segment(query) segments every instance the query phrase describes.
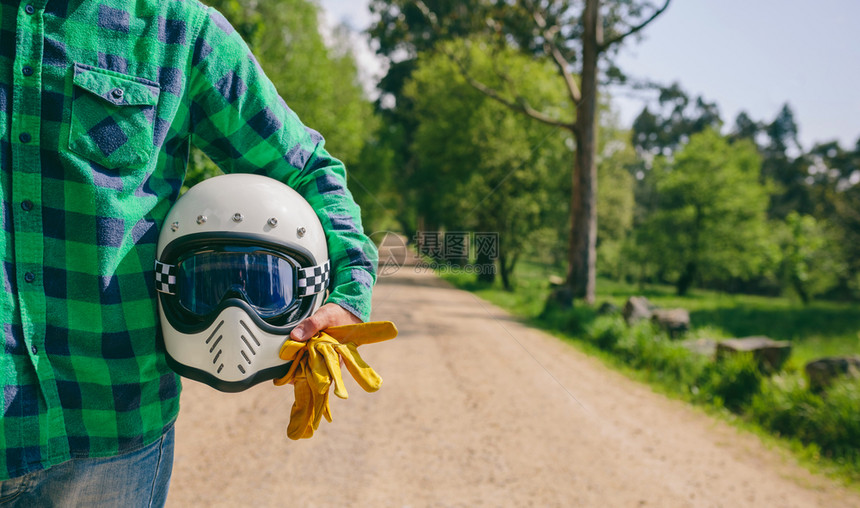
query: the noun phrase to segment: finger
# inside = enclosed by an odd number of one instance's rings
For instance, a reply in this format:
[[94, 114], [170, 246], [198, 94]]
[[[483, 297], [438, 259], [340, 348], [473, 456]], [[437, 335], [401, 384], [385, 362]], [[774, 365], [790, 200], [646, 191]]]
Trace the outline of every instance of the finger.
[[332, 303], [327, 303], [318, 309], [315, 313], [298, 324], [291, 332], [290, 339], [297, 341], [305, 341], [317, 333], [329, 327], [360, 323], [360, 319], [339, 305]]

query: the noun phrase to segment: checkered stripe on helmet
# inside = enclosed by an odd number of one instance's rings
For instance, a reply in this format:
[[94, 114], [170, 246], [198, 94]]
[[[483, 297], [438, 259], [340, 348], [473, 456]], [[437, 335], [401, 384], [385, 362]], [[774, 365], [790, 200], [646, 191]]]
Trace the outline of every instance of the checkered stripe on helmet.
[[155, 263], [155, 274], [156, 290], [163, 293], [171, 295], [175, 295], [176, 289], [176, 265], [169, 265], [156, 260]]
[[299, 269], [297, 278], [298, 284], [297, 297], [303, 297], [313, 295], [323, 291], [328, 287], [330, 272], [330, 262], [326, 261], [323, 265], [319, 265], [311, 267]]

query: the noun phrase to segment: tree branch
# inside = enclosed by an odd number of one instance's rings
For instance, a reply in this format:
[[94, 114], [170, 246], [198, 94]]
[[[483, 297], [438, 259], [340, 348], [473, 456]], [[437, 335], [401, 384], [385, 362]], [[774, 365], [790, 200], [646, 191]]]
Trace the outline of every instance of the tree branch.
[[602, 52], [609, 48], [612, 45], [620, 42], [629, 36], [634, 34], [640, 31], [662, 14], [668, 7], [671, 1], [672, 0], [666, 0], [662, 7], [656, 10], [650, 17], [640, 24], [632, 28], [627, 32], [602, 43], [599, 47], [599, 51]]
[[469, 74], [468, 70], [461, 60], [448, 51], [444, 51], [447, 56], [455, 63], [460, 70], [461, 74], [468, 84], [485, 95], [513, 110], [526, 115], [534, 119], [551, 126], [570, 130], [574, 130], [575, 124], [561, 121], [534, 109], [522, 98], [518, 101], [513, 101], [504, 97], [496, 90], [475, 79]]
[[[519, 112], [548, 125], [570, 130], [574, 130], [575, 124], [561, 121], [534, 109], [522, 98], [516, 102], [503, 97], [499, 92], [472, 77], [461, 60], [442, 46], [442, 51], [453, 61], [468, 84], [480, 92], [513, 110]], [[415, 4], [436, 30], [441, 29], [438, 18], [433, 12], [422, 0], [416, 0]], [[578, 89], [573, 81], [573, 89], [578, 95]], [[567, 80], [568, 75], [564, 69], [563, 74]], [[566, 63], [562, 57], [561, 62]], [[557, 65], [563, 65], [557, 61]]]
[[545, 20], [535, 8], [533, 14], [534, 19], [541, 31], [541, 35], [544, 40], [544, 49], [552, 58], [564, 80], [573, 103], [578, 105], [581, 101], [581, 93], [569, 69], [571, 67], [558, 48], [558, 46], [551, 42], [551, 41], [559, 27], [552, 27], [548, 31]]

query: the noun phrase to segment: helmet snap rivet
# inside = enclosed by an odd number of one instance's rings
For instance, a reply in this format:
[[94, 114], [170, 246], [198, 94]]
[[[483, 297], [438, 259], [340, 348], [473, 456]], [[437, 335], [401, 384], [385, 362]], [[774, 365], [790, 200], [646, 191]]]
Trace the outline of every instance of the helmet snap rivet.
[[306, 230], [304, 227], [301, 227], [297, 228], [297, 235], [300, 239], [302, 237], [306, 234]]
[[171, 230], [175, 232], [176, 231], [179, 229], [179, 223], [178, 221], [171, 223]]
[[267, 222], [269, 226], [274, 228], [275, 227], [278, 225], [278, 221], [277, 218], [273, 217], [267, 221]]
[[237, 212], [233, 215], [232, 220], [237, 223], [241, 222], [244, 218], [242, 214]]
[[207, 217], [204, 215], [199, 215], [197, 218], [197, 224], [201, 225], [205, 223], [207, 221]]

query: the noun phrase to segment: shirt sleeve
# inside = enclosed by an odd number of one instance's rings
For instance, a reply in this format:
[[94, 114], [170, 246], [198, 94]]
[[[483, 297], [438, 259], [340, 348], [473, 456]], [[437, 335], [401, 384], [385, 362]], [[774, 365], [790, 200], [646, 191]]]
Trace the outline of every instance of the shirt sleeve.
[[302, 195], [315, 210], [326, 233], [333, 276], [329, 302], [337, 303], [364, 321], [369, 319], [372, 287], [376, 279], [376, 248], [363, 231], [359, 209], [346, 185], [346, 171], [343, 164], [326, 151], [323, 137], [317, 132], [305, 126], [279, 95], [240, 36], [220, 13], [210, 8], [195, 42], [189, 74], [188, 93], [192, 142], [201, 149], [224, 171], [263, 174], [286, 183]]

